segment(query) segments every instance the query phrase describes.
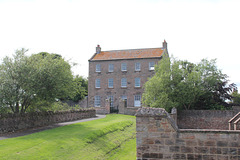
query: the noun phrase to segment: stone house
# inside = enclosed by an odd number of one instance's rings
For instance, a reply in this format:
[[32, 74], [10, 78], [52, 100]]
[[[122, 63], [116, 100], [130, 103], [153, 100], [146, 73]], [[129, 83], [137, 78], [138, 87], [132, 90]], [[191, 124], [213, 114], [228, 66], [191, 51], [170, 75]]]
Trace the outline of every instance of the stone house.
[[96, 48], [96, 52], [89, 60], [88, 99], [88, 107], [96, 107], [97, 113], [103, 112], [103, 113], [108, 111], [104, 111], [106, 103], [110, 103], [110, 107], [115, 108], [119, 108], [119, 102], [121, 99], [125, 100], [125, 108], [137, 108], [141, 107], [141, 101], [143, 90], [144, 92], [143, 85], [148, 79], [154, 75], [154, 65], [158, 63], [164, 53], [168, 53], [167, 50], [167, 43], [164, 39], [163, 46], [160, 48], [156, 48], [134, 49], [123, 50], [101, 51], [101, 47], [98, 45]]

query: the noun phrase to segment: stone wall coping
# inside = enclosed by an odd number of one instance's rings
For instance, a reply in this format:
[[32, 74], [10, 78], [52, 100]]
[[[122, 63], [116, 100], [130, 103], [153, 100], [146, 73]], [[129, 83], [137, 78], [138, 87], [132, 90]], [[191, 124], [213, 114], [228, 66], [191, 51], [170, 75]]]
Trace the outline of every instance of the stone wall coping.
[[136, 113], [136, 116], [162, 116], [166, 117], [168, 114], [164, 108], [155, 108], [145, 107], [141, 107], [143, 108], [139, 108]]
[[240, 134], [240, 130], [223, 130], [209, 129], [179, 129], [178, 132], [187, 133], [216, 133], [231, 134]]

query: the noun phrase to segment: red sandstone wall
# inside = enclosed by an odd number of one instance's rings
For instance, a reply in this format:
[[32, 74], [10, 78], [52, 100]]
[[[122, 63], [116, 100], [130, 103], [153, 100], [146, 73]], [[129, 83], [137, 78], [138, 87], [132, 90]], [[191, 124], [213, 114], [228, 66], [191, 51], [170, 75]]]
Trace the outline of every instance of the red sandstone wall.
[[177, 119], [177, 124], [179, 128], [184, 129], [215, 129], [228, 130], [228, 121], [235, 115], [240, 111], [234, 110], [223, 110], [225, 111], [219, 110], [187, 110], [185, 111], [178, 112]]
[[240, 131], [227, 131], [187, 129], [178, 129], [174, 121], [170, 116], [164, 109], [160, 108], [142, 108], [137, 111], [136, 117], [137, 145], [137, 160], [153, 160], [162, 159], [167, 160], [178, 159], [187, 160], [185, 159], [200, 160], [240, 160]]

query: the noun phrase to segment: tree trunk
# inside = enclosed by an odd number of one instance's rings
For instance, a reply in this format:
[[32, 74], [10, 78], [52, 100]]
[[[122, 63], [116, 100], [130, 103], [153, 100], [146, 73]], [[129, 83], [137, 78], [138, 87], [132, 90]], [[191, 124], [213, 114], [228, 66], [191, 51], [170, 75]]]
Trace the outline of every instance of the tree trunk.
[[16, 106], [15, 113], [17, 113], [18, 115], [19, 111], [19, 102], [16, 102]]

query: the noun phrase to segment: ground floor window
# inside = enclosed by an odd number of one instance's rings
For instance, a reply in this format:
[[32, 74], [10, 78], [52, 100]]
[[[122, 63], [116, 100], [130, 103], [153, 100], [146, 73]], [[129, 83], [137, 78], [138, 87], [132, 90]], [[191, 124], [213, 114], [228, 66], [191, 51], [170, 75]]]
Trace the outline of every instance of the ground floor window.
[[141, 105], [141, 95], [135, 95], [134, 98], [134, 107], [140, 107]]
[[100, 107], [101, 105], [101, 97], [99, 96], [95, 96], [94, 103], [95, 108], [96, 107]]
[[135, 87], [140, 87], [141, 85], [141, 79], [139, 78], [135, 78]]

